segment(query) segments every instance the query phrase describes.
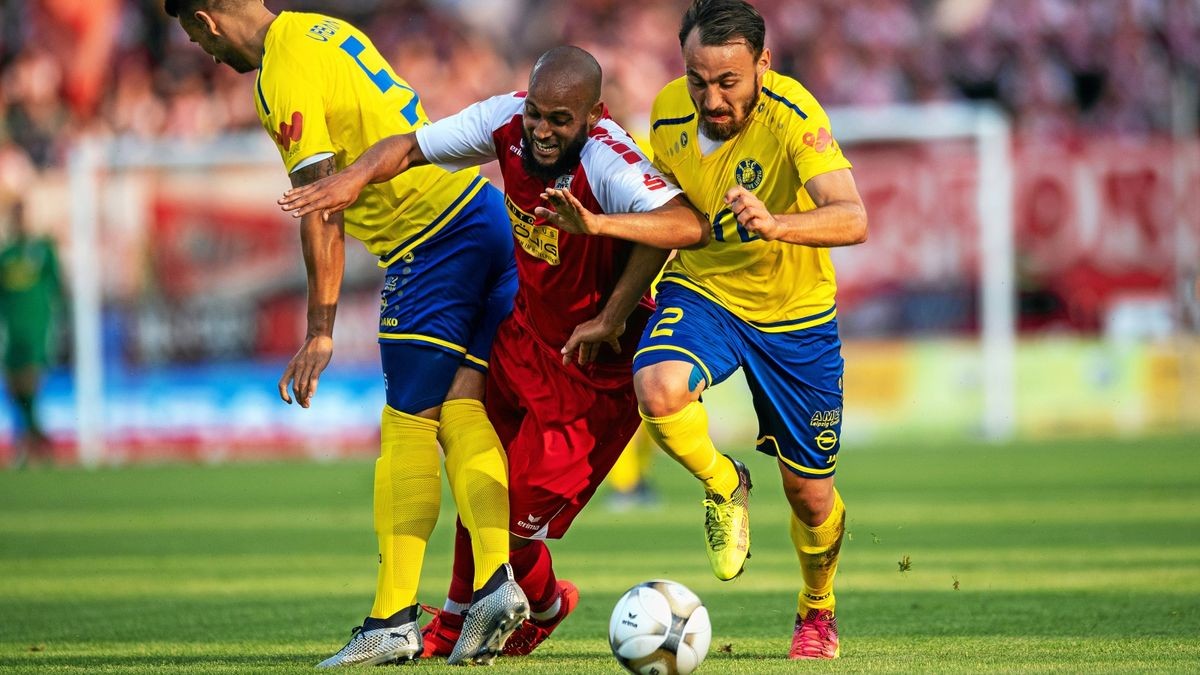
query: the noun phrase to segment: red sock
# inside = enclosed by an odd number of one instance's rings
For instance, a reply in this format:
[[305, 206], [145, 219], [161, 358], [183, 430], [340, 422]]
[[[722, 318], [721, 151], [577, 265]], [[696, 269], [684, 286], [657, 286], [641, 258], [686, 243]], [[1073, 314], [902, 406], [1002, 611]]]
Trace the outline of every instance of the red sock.
[[543, 541], [531, 541], [528, 545], [510, 552], [510, 559], [516, 580], [526, 594], [530, 602], [531, 610], [535, 613], [544, 612], [550, 608], [557, 598], [557, 580], [553, 570], [551, 556], [548, 548]]
[[[472, 547], [469, 533], [463, 525], [461, 520], [457, 520], [452, 575], [448, 596], [449, 602], [464, 608], [470, 604], [473, 592], [474, 563]], [[461, 614], [463, 610], [453, 612], [454, 607], [448, 605], [447, 609], [454, 613]]]

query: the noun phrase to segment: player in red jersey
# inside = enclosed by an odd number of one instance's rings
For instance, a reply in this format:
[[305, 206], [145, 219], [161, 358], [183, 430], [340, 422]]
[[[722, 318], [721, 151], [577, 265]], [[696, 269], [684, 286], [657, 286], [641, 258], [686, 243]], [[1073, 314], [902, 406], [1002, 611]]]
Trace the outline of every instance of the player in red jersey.
[[[631, 377], [631, 358], [653, 306], [646, 292], [671, 249], [704, 245], [711, 231], [706, 221], [650, 163], [600, 102], [601, 69], [590, 53], [574, 47], [558, 47], [541, 56], [531, 74], [528, 91], [492, 97], [417, 132], [380, 141], [348, 168], [329, 178], [288, 192], [280, 203], [295, 215], [345, 208], [367, 183], [385, 180], [413, 166], [430, 162], [452, 171], [498, 159], [505, 184], [505, 199], [516, 239], [519, 287], [512, 314], [501, 324], [493, 345], [486, 401], [488, 413], [507, 450], [510, 465], [511, 561], [518, 582], [529, 596], [533, 617], [507, 641], [505, 654], [529, 654], [578, 603], [578, 591], [571, 582], [556, 579], [545, 540], [561, 538], [602, 481], [641, 422]], [[426, 656], [449, 653], [471, 598], [471, 548], [461, 525], [456, 538], [454, 572], [446, 607], [426, 629]], [[596, 236], [577, 234], [581, 215]]]

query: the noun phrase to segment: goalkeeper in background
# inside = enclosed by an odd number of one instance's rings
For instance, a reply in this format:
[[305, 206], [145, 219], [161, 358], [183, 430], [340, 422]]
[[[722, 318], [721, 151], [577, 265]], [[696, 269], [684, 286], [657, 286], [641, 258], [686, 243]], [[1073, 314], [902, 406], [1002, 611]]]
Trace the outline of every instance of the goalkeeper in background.
[[17, 414], [16, 434], [14, 440], [15, 457], [12, 465], [20, 468], [29, 457], [50, 459], [51, 444], [41, 425], [36, 406], [43, 370], [48, 364], [49, 343], [54, 316], [63, 308], [63, 297], [56, 251], [53, 240], [48, 237], [32, 237], [25, 220], [23, 206], [19, 201], [13, 207], [9, 221], [10, 235], [0, 252], [0, 313], [3, 317], [6, 338], [4, 359], [7, 389]]
[[[374, 518], [380, 561], [374, 605], [346, 646], [319, 667], [396, 663], [417, 657], [423, 650], [416, 597], [426, 546], [439, 514], [441, 492], [439, 440], [445, 451], [447, 474], [461, 519], [470, 535], [474, 563], [472, 607], [449, 661], [489, 664], [530, 610], [508, 562], [508, 480], [505, 454], [481, 403], [493, 333], [510, 309], [516, 286], [513, 245], [502, 195], [473, 170], [451, 173], [432, 165], [368, 187], [344, 213], [313, 213], [299, 222], [301, 246], [308, 275], [308, 329], [304, 344], [288, 364], [278, 384], [281, 399], [308, 407], [333, 353], [333, 327], [344, 265], [344, 232], [362, 241], [386, 270], [378, 329], [386, 396], [374, 486]], [[378, 139], [413, 131], [429, 123], [416, 92], [394, 72], [365, 35], [345, 21], [316, 14], [268, 11], [260, 0], [166, 0], [165, 8], [204, 51], [239, 72], [259, 71], [251, 96], [263, 126], [275, 141], [294, 187], [340, 171]]]

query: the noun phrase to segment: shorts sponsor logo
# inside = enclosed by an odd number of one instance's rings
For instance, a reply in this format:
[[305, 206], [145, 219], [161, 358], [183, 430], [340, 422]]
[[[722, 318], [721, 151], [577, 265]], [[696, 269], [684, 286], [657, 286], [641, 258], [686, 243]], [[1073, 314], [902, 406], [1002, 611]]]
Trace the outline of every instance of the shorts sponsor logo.
[[527, 519], [530, 523], [537, 524], [542, 520], [542, 516], [536, 516], [532, 514], [527, 515]]
[[831, 429], [826, 429], [816, 436], [814, 440], [819, 448], [824, 451], [828, 451], [834, 448], [837, 443], [838, 439], [837, 433]]
[[380, 319], [380, 326], [386, 328], [393, 328], [398, 326], [399, 322], [398, 318], [392, 317], [386, 317]]
[[689, 138], [687, 132], [681, 132], [679, 142], [679, 147], [686, 148], [689, 142]]
[[762, 165], [756, 160], [752, 158], [748, 158], [740, 161], [735, 170], [735, 179], [738, 185], [752, 191], [759, 187], [763, 181], [764, 173]]
[[840, 408], [831, 410], [814, 412], [810, 420], [810, 426], [816, 428], [827, 428], [832, 427], [840, 423]]

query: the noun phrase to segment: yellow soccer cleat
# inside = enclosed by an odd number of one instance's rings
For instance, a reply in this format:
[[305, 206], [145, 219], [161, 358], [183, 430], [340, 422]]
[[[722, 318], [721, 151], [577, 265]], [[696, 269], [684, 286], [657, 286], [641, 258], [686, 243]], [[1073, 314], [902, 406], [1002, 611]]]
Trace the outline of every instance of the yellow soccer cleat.
[[711, 491], [702, 503], [706, 508], [705, 528], [707, 552], [714, 574], [723, 581], [731, 580], [741, 574], [746, 560], [749, 556], [750, 537], [749, 520], [749, 493], [752, 486], [749, 472], [746, 466], [733, 458], [729, 458], [738, 474], [738, 484], [728, 499]]

